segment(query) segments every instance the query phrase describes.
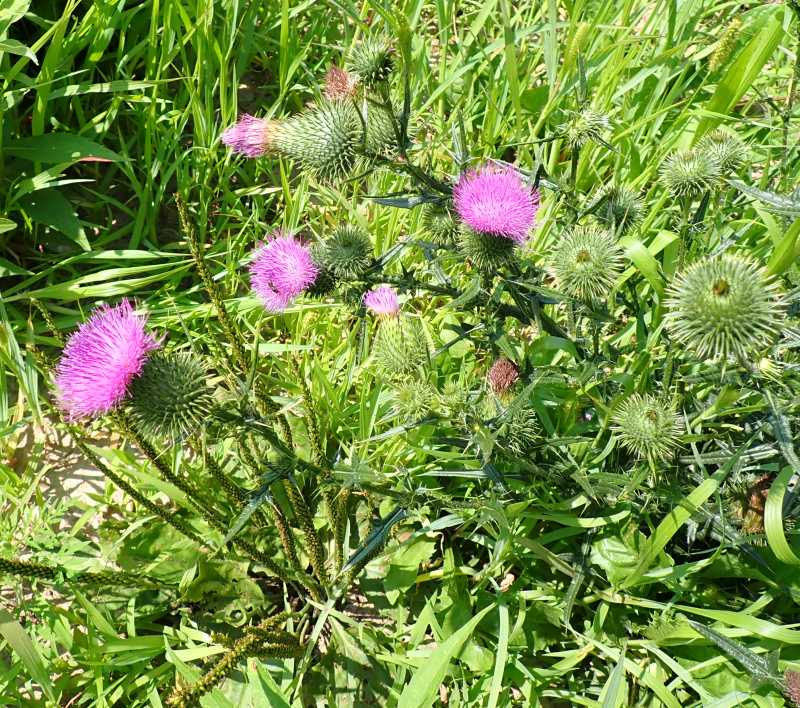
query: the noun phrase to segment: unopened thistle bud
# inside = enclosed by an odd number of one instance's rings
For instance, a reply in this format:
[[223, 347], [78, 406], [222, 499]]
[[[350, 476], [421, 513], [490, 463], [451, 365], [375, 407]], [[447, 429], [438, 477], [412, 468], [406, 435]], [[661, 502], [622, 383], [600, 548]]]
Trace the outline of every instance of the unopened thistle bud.
[[369, 236], [365, 231], [358, 227], [350, 225], [344, 225], [335, 229], [333, 233], [324, 243], [319, 256], [321, 260], [320, 265], [338, 279], [351, 280], [359, 277], [367, 271], [374, 261], [372, 244]]
[[422, 327], [416, 318], [400, 315], [384, 318], [380, 323], [373, 345], [373, 353], [378, 370], [387, 377], [400, 377], [414, 374], [429, 361], [428, 342]]
[[505, 357], [499, 357], [493, 364], [490, 369], [487, 376], [487, 380], [492, 391], [496, 395], [501, 397], [506, 395], [512, 388], [519, 379], [519, 371], [517, 366], [511, 361]]
[[394, 396], [395, 404], [395, 409], [399, 417], [407, 421], [415, 421], [423, 418], [430, 413], [432, 405], [435, 399], [435, 392], [429, 384], [415, 379], [411, 379], [396, 387]]
[[675, 339], [700, 358], [725, 359], [734, 356], [742, 360], [761, 353], [774, 342], [781, 330], [785, 319], [786, 305], [777, 283], [768, 277], [761, 267], [749, 259], [737, 255], [725, 254], [695, 262], [676, 277], [667, 292], [667, 327]]
[[391, 157], [398, 153], [399, 148], [397, 131], [398, 119], [389, 108], [368, 102], [365, 116], [366, 128], [366, 151], [370, 156]]
[[674, 408], [665, 402], [649, 394], [641, 395], [637, 393], [625, 400], [612, 417], [613, 422], [612, 429], [618, 436], [623, 447], [640, 457], [653, 461], [666, 461], [670, 459], [679, 443], [679, 418]]
[[682, 150], [670, 154], [662, 163], [660, 169], [660, 177], [664, 184], [674, 196], [679, 197], [696, 198], [716, 185], [720, 176], [720, 165], [708, 154], [699, 150]]
[[213, 392], [207, 385], [208, 373], [204, 366], [189, 352], [154, 352], [147, 361], [140, 376], [133, 380], [128, 408], [137, 429], [147, 437], [153, 439], [177, 440], [198, 430], [208, 418], [214, 404]]
[[530, 453], [539, 441], [539, 427], [537, 415], [535, 409], [526, 405], [512, 412], [510, 416], [501, 424], [496, 441], [498, 445], [518, 457], [524, 457]]
[[346, 177], [355, 164], [362, 141], [363, 127], [355, 108], [350, 101], [323, 101], [313, 108], [274, 125], [271, 134], [271, 148], [298, 162], [302, 168], [315, 176], [319, 180], [329, 182]]
[[348, 71], [355, 75], [365, 87], [371, 88], [388, 79], [394, 69], [394, 50], [387, 38], [383, 37], [369, 37], [354, 46], [351, 50], [346, 64]]
[[555, 248], [549, 267], [549, 271], [556, 281], [558, 289], [569, 296], [588, 303], [601, 301], [609, 295], [623, 267], [623, 252], [616, 240], [608, 231], [592, 226], [578, 226], [563, 236]]
[[598, 197], [601, 203], [596, 213], [598, 219], [621, 235], [639, 225], [642, 219], [643, 207], [642, 201], [635, 191], [623, 185], [610, 184], [602, 188], [599, 192]]
[[722, 129], [718, 129], [707, 134], [697, 143], [697, 151], [704, 153], [719, 166], [721, 177], [736, 173], [743, 165], [746, 159], [747, 151], [745, 144], [736, 136]]
[[610, 128], [610, 122], [607, 116], [591, 109], [584, 109], [571, 115], [571, 119], [559, 128], [571, 148], [579, 148], [590, 142], [600, 142], [605, 134]]
[[452, 245], [456, 243], [460, 232], [460, 225], [449, 205], [435, 203], [424, 205], [422, 212], [422, 225], [429, 239], [438, 245]]

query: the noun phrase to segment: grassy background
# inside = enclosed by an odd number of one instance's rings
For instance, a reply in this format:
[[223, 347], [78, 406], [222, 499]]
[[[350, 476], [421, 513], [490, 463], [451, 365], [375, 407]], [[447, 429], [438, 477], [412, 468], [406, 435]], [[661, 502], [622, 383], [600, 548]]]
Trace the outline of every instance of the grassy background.
[[[86, 532], [99, 502], [117, 508], [110, 488], [78, 506], [78, 520], [60, 535], [54, 531], [71, 502], [48, 503], [37, 490], [47, 457], [40, 441], [28, 460], [18, 453], [32, 425], [47, 426], [47, 397], [26, 344], [55, 345], [29, 299], [44, 301], [62, 332], [70, 331], [96, 301], [133, 296], [149, 309], [153, 326], [205, 350], [219, 334], [177, 225], [173, 193], [184, 194], [235, 315], [284, 388], [282, 402], [291, 409], [301, 392], [292, 386], [291, 362], [302, 361], [316, 397], [326, 399], [323, 424], [343, 452], [338, 469], [343, 479], [374, 480], [390, 492], [434, 469], [476, 469], [477, 460], [437, 450], [433, 429], [371, 439], [391, 428], [389, 393], [359, 367], [360, 323], [340, 304], [304, 302], [280, 317], [265, 317], [245, 286], [243, 259], [258, 240], [277, 225], [321, 235], [345, 219], [368, 228], [378, 254], [419, 229], [417, 213], [382, 208], [358, 196], [396, 191], [402, 182], [382, 173], [349, 191], [314, 188], [286, 162], [233, 160], [218, 140], [240, 111], [276, 116], [294, 113], [318, 95], [321, 78], [361, 34], [385, 27], [377, 3], [268, 1], [34, 2], [3, 0], [0, 4], [0, 200], [0, 429], [4, 496], [0, 548], [5, 556], [31, 551], [79, 570], [118, 555], [127, 530], [108, 523], [100, 534]], [[775, 690], [751, 694], [744, 671], [684, 625], [659, 627], [659, 615], [672, 607], [708, 621], [760, 654], [780, 647], [783, 661], [798, 659], [794, 570], [770, 557], [770, 578], [737, 550], [674, 566], [662, 551], [677, 530], [657, 526], [687, 492], [681, 485], [630, 501], [626, 469], [590, 480], [591, 467], [580, 468], [574, 494], [544, 482], [521, 508], [508, 507], [467, 479], [445, 484], [446, 494], [486, 495], [484, 507], [464, 511], [458, 527], [436, 526], [437, 510], [422, 508], [414, 535], [400, 536], [398, 550], [375, 563], [362, 590], [391, 624], [384, 629], [335, 611], [337, 659], [263, 665], [209, 697], [209, 704], [395, 705], [412, 674], [428, 662], [430, 637], [444, 645], [510, 573], [516, 584], [463, 646], [447, 685], [449, 705], [503, 705], [560, 700], [573, 705], [782, 705]], [[615, 179], [642, 190], [647, 210], [637, 236], [644, 250], [627, 272], [649, 320], [653, 293], [676, 268], [677, 207], [655, 179], [662, 157], [718, 124], [732, 125], [750, 146], [750, 183], [786, 193], [797, 184], [796, 129], [786, 101], [797, 55], [790, 12], [785, 6], [699, 0], [511, 4], [505, 0], [477, 2], [408, 2], [401, 5], [414, 33], [412, 79], [418, 149], [438, 170], [452, 171], [450, 130], [456, 117], [463, 120], [471, 154], [541, 165], [557, 179], [568, 173], [568, 156], [559, 140], [541, 143], [575, 108], [579, 57], [583, 58], [591, 107], [612, 117], [614, 152], [596, 144], [581, 153], [576, 184], [583, 193]], [[0, 693], [9, 705], [34, 705], [40, 700], [16, 691], [29, 674], [46, 694], [81, 695], [74, 705], [159, 705], [158, 689], [219, 648], [187, 615], [167, 627], [129, 597], [58, 605], [19, 586], [13, 592], [35, 646], [21, 666], [5, 648]], [[734, 241], [766, 260], [784, 236], [785, 222], [745, 196], [731, 193], [711, 209], [698, 236], [711, 248]], [[764, 402], [707, 389], [690, 415], [700, 447], [734, 424], [732, 407], [765, 414]], [[577, 433], [566, 422], [584, 406], [602, 399], [600, 384], [589, 376], [579, 389], [542, 392], [543, 425], [551, 437]], [[410, 299], [432, 335], [446, 340], [462, 318], [436, 298], [421, 294]], [[531, 247], [535, 258], [545, 254], [558, 233], [564, 205], [548, 192]], [[466, 346], [450, 352], [439, 364], [439, 380], [482, 376], [485, 364]], [[622, 592], [617, 581], [647, 528], [661, 532], [645, 572]], [[35, 140], [53, 131], [74, 134], [106, 148], [103, 162], [75, 159], [99, 151], [75, 140], [65, 147]], [[114, 465], [156, 490], [155, 478], [127, 452], [105, 452]], [[613, 375], [635, 376], [663, 354], [663, 344], [619, 364]], [[584, 491], [611, 490], [620, 497], [617, 507], [591, 511]], [[564, 475], [570, 460], [557, 449], [543, 463]], [[590, 569], [570, 555], [595, 541]], [[730, 45], [721, 64], [712, 70], [711, 58], [724, 42]], [[3, 633], [18, 656], [26, 639]], [[409, 250], [402, 265], [417, 268], [423, 259]], [[565, 606], [572, 610], [571, 627], [562, 626]], [[634, 321], [618, 337], [634, 336]], [[732, 19], [741, 22], [722, 42]]]

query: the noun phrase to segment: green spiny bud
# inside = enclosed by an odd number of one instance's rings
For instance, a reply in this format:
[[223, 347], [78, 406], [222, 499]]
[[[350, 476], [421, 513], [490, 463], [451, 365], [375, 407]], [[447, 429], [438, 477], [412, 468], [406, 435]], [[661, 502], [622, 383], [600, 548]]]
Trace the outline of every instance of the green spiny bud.
[[365, 118], [366, 126], [366, 149], [369, 154], [384, 157], [391, 157], [397, 153], [399, 149], [395, 127], [397, 119], [388, 108], [368, 102]]
[[610, 127], [610, 122], [607, 116], [591, 109], [584, 109], [578, 112], [573, 113], [571, 119], [559, 128], [571, 148], [579, 148], [590, 142], [598, 142], [603, 139], [603, 135]]
[[697, 150], [683, 150], [672, 153], [664, 160], [660, 168], [660, 176], [665, 185], [674, 196], [681, 197], [696, 198], [713, 187], [718, 182], [720, 175], [720, 166], [708, 153]]
[[416, 318], [401, 315], [385, 318], [381, 322], [373, 344], [373, 352], [377, 366], [380, 372], [388, 377], [394, 377], [413, 374], [417, 372], [419, 368], [427, 364], [429, 357], [429, 350], [427, 340], [421, 324]]
[[472, 409], [472, 404], [469, 390], [465, 385], [458, 381], [448, 381], [444, 386], [442, 392], [439, 397], [439, 405], [444, 415], [451, 418], [458, 417], [462, 417], [470, 413]]
[[596, 302], [602, 300], [608, 296], [622, 270], [623, 264], [623, 252], [613, 236], [608, 231], [592, 226], [578, 226], [564, 236], [556, 246], [548, 269], [556, 281], [558, 289], [571, 297], [586, 302]]
[[518, 457], [524, 457], [528, 455], [539, 441], [539, 428], [537, 415], [535, 409], [527, 405], [513, 411], [510, 415], [500, 426], [496, 440], [497, 444]]
[[460, 231], [459, 249], [463, 257], [479, 270], [486, 273], [495, 273], [514, 261], [516, 243], [511, 239], [496, 235], [481, 233], [463, 226]]
[[152, 439], [164, 438], [174, 440], [196, 431], [209, 416], [214, 404], [213, 392], [207, 385], [208, 374], [203, 365], [192, 355], [186, 352], [175, 352], [167, 353], [158, 351], [151, 354], [140, 376], [132, 380], [129, 404], [130, 415], [138, 431]]
[[324, 297], [331, 293], [335, 288], [337, 284], [337, 279], [326, 263], [326, 244], [323, 242], [316, 242], [311, 245], [311, 254], [312, 260], [319, 269], [319, 273], [314, 282], [306, 291], [306, 295], [314, 297]]
[[388, 79], [394, 67], [394, 51], [388, 39], [384, 37], [369, 37], [352, 47], [346, 65], [348, 71], [356, 76], [363, 85], [370, 88]]
[[738, 171], [743, 165], [746, 158], [746, 146], [738, 137], [722, 129], [718, 129], [707, 134], [698, 142], [697, 151], [705, 153], [708, 157], [719, 165], [721, 175], [729, 175]]
[[373, 262], [373, 248], [368, 234], [357, 226], [345, 225], [337, 228], [329, 238], [324, 242], [320, 254], [320, 265], [338, 279], [352, 280], [364, 274]]
[[396, 387], [394, 396], [395, 402], [395, 409], [400, 418], [409, 421], [415, 421], [423, 418], [430, 413], [432, 405], [435, 399], [435, 392], [431, 386], [422, 380], [411, 379]]
[[424, 205], [422, 212], [422, 224], [427, 234], [434, 243], [442, 245], [452, 245], [456, 243], [460, 232], [460, 224], [449, 206], [437, 203]]
[[271, 145], [273, 149], [298, 162], [306, 170], [322, 181], [333, 181], [346, 176], [356, 162], [358, 149], [362, 144], [363, 126], [355, 108], [350, 101], [321, 101], [317, 106], [274, 125]]
[[623, 185], [609, 184], [599, 190], [598, 197], [601, 202], [596, 214], [597, 218], [607, 226], [622, 234], [637, 226], [642, 221], [643, 204], [637, 193], [633, 190]]
[[612, 429], [618, 436], [623, 447], [641, 457], [653, 461], [665, 461], [671, 458], [679, 442], [679, 418], [674, 408], [665, 402], [649, 394], [641, 395], [637, 393], [625, 400], [612, 417]]
[[786, 304], [777, 283], [769, 278], [761, 267], [749, 259], [737, 255], [725, 254], [693, 263], [676, 277], [667, 292], [667, 327], [674, 338], [700, 358], [724, 359], [734, 356], [743, 360], [760, 353], [776, 340], [785, 320]]

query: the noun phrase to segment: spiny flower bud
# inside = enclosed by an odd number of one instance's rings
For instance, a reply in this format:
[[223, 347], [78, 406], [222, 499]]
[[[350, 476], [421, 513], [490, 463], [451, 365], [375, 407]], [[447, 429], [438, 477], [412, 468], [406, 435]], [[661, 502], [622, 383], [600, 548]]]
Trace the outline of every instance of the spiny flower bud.
[[517, 366], [511, 361], [505, 357], [499, 357], [493, 364], [488, 373], [487, 380], [492, 391], [496, 395], [503, 396], [509, 392], [514, 385], [519, 379], [519, 371]]
[[322, 101], [315, 107], [273, 126], [270, 147], [295, 161], [319, 180], [328, 182], [343, 178], [349, 173], [357, 159], [357, 152], [362, 142], [363, 126], [354, 106], [348, 101]]
[[623, 447], [641, 457], [653, 461], [666, 461], [670, 459], [679, 443], [679, 419], [675, 410], [665, 402], [649, 394], [641, 395], [637, 393], [625, 400], [612, 417], [613, 422], [612, 429], [618, 436]]
[[725, 359], [734, 356], [742, 360], [760, 353], [774, 341], [781, 330], [785, 317], [786, 305], [776, 282], [768, 277], [762, 268], [749, 259], [737, 255], [725, 254], [693, 263], [676, 277], [667, 292], [667, 326], [673, 337], [700, 358]]
[[445, 385], [442, 392], [439, 397], [439, 404], [442, 410], [443, 414], [451, 418], [464, 416], [472, 410], [472, 404], [469, 390], [465, 385], [458, 381], [448, 381]]
[[413, 379], [403, 383], [396, 388], [394, 396], [395, 402], [395, 410], [400, 417], [408, 421], [415, 421], [423, 418], [430, 413], [435, 397], [435, 392], [429, 384], [423, 381]]
[[501, 424], [496, 440], [497, 444], [519, 458], [529, 455], [539, 440], [539, 428], [537, 416], [535, 409], [526, 405], [512, 412], [508, 419]]
[[512, 239], [478, 232], [465, 227], [460, 231], [459, 249], [463, 257], [479, 270], [486, 273], [496, 273], [515, 260], [516, 243]]
[[443, 245], [453, 245], [457, 240], [460, 230], [460, 225], [453, 212], [448, 205], [436, 203], [425, 204], [422, 211], [422, 223], [423, 227], [432, 242]]
[[352, 225], [344, 225], [336, 228], [332, 235], [325, 241], [320, 255], [322, 267], [331, 272], [334, 277], [338, 279], [352, 280], [362, 275], [373, 264], [373, 248], [368, 234], [360, 228]]
[[418, 320], [409, 316], [386, 317], [381, 322], [373, 344], [373, 353], [378, 370], [388, 378], [414, 374], [429, 361], [429, 351], [426, 336]]
[[325, 76], [323, 94], [326, 99], [331, 101], [342, 100], [346, 100], [352, 98], [357, 93], [357, 79], [344, 69], [332, 65]]
[[394, 50], [386, 37], [369, 37], [354, 46], [351, 50], [346, 64], [348, 71], [356, 75], [361, 83], [369, 89], [388, 79], [394, 67]]
[[720, 128], [705, 135], [697, 144], [697, 151], [704, 153], [719, 166], [720, 172], [723, 176], [735, 173], [742, 167], [746, 158], [746, 146], [738, 137]]
[[131, 388], [131, 396], [128, 408], [137, 429], [147, 437], [153, 439], [177, 440], [199, 429], [208, 417], [214, 404], [213, 393], [207, 384], [208, 374], [203, 365], [193, 356], [186, 352], [155, 352], [147, 361], [140, 376], [133, 381]]
[[608, 231], [592, 226], [578, 226], [563, 236], [556, 246], [548, 269], [556, 281], [558, 289], [569, 296], [585, 302], [596, 302], [602, 300], [608, 296], [622, 270], [623, 262], [623, 252], [613, 236]]
[[564, 135], [568, 144], [573, 148], [579, 148], [590, 142], [598, 142], [602, 139], [604, 134], [610, 127], [609, 118], [603, 114], [587, 108], [573, 114], [568, 122], [560, 126], [560, 130]]
[[742, 23], [741, 17], [736, 16], [728, 24], [717, 43], [716, 47], [709, 60], [709, 71], [713, 73], [723, 66], [729, 58], [736, 44], [740, 31]]
[[609, 184], [599, 190], [598, 197], [601, 203], [596, 213], [597, 218], [619, 234], [623, 234], [638, 225], [642, 221], [643, 204], [637, 193], [633, 190], [623, 185]]
[[708, 154], [699, 150], [682, 150], [673, 153], [664, 160], [660, 168], [660, 176], [665, 185], [674, 196], [681, 197], [696, 198], [716, 184], [720, 176], [720, 165]]
[[395, 126], [398, 119], [387, 107], [368, 103], [365, 116], [366, 128], [366, 150], [369, 155], [383, 157], [391, 157], [397, 153], [399, 148]]

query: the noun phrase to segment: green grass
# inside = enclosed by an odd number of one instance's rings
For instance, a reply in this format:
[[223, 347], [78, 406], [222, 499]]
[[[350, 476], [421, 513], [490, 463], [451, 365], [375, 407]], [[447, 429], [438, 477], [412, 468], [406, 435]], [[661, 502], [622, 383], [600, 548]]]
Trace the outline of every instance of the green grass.
[[[663, 292], [681, 261], [682, 209], [657, 179], [662, 158], [724, 124], [748, 144], [743, 187], [719, 194], [690, 230], [705, 253], [733, 244], [780, 275], [787, 292], [798, 286], [796, 110], [793, 99], [798, 24], [788, 5], [723, 2], [407, 2], [396, 5], [411, 29], [409, 71], [418, 163], [454, 177], [453, 130], [461, 125], [471, 157], [505, 159], [541, 175], [544, 199], [527, 256], [542, 265], [573, 216], [574, 195], [547, 188], [573, 182], [579, 198], [614, 180], [639, 191], [645, 204], [642, 225], [622, 238], [627, 257], [604, 346], [616, 356], [578, 356], [573, 341], [515, 327], [493, 343], [467, 337], [437, 356], [430, 379], [439, 390], [454, 380], [478, 388], [495, 353], [530, 363], [529, 397], [542, 431], [539, 445], [524, 459], [494, 456], [506, 487], [486, 478], [486, 430], [476, 432], [466, 447], [452, 444], [456, 426], [404, 425], [393, 415], [394, 393], [367, 361], [372, 327], [340, 298], [302, 299], [283, 315], [267, 315], [249, 292], [246, 259], [255, 244], [277, 226], [321, 238], [346, 221], [368, 230], [378, 256], [408, 237], [423, 238], [419, 210], [390, 209], [366, 198], [405, 190], [408, 181], [385, 170], [349, 185], [320, 187], [282, 158], [247, 161], [231, 156], [218, 138], [242, 111], [277, 118], [297, 112], [316, 97], [324, 72], [369, 31], [390, 30], [391, 8], [378, 3], [265, 1], [39, 2], [0, 0], [0, 482], [0, 559], [22, 557], [65, 569], [56, 584], [5, 576], [0, 611], [0, 696], [6, 705], [160, 706], [177, 681], [195, 682], [225, 648], [220, 634], [232, 636], [297, 597], [239, 555], [205, 553], [108, 484], [88, 502], [54, 501], [40, 491], [41, 477], [58, 462], [40, 441], [26, 459], [18, 452], [31, 428], [56, 430], [48, 384], [30, 346], [55, 357], [59, 344], [30, 300], [39, 299], [66, 337], [97, 303], [131, 296], [150, 313], [150, 326], [190, 351], [217, 356], [224, 336], [180, 227], [174, 194], [183, 195], [211, 270], [247, 345], [247, 361], [291, 419], [302, 457], [311, 456], [301, 370], [334, 463], [332, 488], [353, 490], [350, 552], [358, 552], [372, 521], [402, 506], [408, 513], [343, 602], [310, 601], [297, 611], [288, 630], [305, 639], [305, 654], [291, 659], [244, 657], [231, 677], [203, 698], [204, 706], [409, 706], [446, 705], [780, 706], [785, 700], [774, 682], [751, 688], [747, 660], [779, 650], [779, 671], [800, 665], [795, 505], [784, 504], [798, 473], [796, 351], [787, 346], [778, 384], [733, 372], [730, 379], [682, 356], [663, 336]], [[621, 448], [610, 431], [612, 413], [631, 391], [658, 393], [671, 374], [680, 407], [682, 446], [675, 462], [656, 475]], [[419, 288], [405, 299], [437, 348], [475, 324], [471, 307]], [[593, 142], [580, 151], [573, 175], [570, 150], [556, 134], [585, 89], [588, 106], [611, 117], [610, 148]], [[130, 448], [96, 445], [104, 464], [152, 498], [158, 492], [182, 504], [186, 497]], [[761, 533], [752, 536], [730, 522], [736, 480], [770, 475]], [[73, 574], [113, 568], [159, 579], [163, 590], [70, 584]], [[435, 278], [419, 248], [405, 248], [386, 270], [390, 277]], [[162, 457], [202, 485], [212, 484], [185, 452], [167, 447]], [[710, 63], [731, 19], [742, 21], [718, 69]], [[693, 629], [687, 617], [746, 648], [742, 655]], [[224, 536], [200, 518], [194, 528], [216, 548]], [[549, 314], [574, 335], [565, 305], [547, 305]], [[453, 258], [442, 268], [466, 288], [463, 264]], [[260, 487], [231, 464], [229, 474]], [[236, 460], [233, 441], [218, 446]], [[321, 503], [316, 525], [328, 528]]]

